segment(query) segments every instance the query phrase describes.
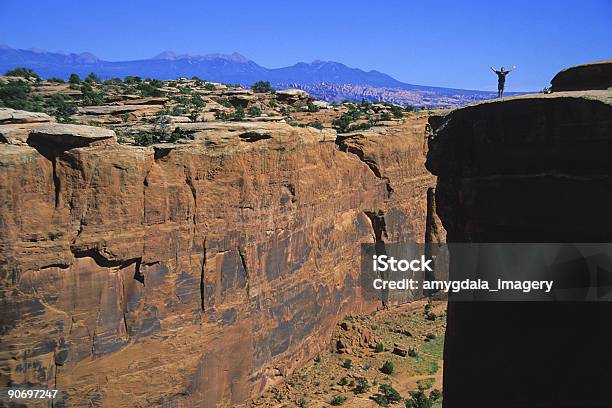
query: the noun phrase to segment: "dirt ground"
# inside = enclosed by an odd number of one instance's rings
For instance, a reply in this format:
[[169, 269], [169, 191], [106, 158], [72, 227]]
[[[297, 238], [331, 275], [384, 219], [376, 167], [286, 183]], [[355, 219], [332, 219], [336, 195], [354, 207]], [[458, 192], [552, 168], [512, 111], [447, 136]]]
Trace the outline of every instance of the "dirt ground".
[[[442, 390], [443, 363], [442, 358], [446, 320], [446, 302], [421, 300], [362, 316], [347, 316], [338, 326], [329, 347], [318, 355], [311, 363], [294, 373], [282, 383], [268, 390], [260, 397], [243, 405], [248, 407], [330, 407], [334, 398], [337, 406], [349, 407], [379, 407], [372, 397], [379, 393], [380, 384], [389, 384], [401, 395], [402, 401], [388, 406], [405, 406], [405, 399], [410, 397], [408, 392], [422, 389], [427, 396], [434, 389]], [[368, 391], [358, 394], [357, 382], [367, 379]], [[381, 372], [384, 362], [391, 362], [394, 368], [391, 374]], [[433, 407], [441, 407], [442, 399], [434, 403]], [[401, 357], [401, 350], [411, 352]], [[396, 345], [401, 349], [394, 352]]]

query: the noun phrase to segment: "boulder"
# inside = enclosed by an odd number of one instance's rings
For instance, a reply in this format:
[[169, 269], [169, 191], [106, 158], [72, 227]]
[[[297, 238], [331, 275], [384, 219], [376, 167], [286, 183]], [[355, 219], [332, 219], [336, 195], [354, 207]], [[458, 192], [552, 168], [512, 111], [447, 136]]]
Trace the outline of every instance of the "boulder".
[[393, 332], [400, 334], [407, 337], [412, 337], [412, 333], [407, 329], [403, 327], [399, 327], [399, 326], [392, 329]]
[[30, 132], [27, 142], [33, 146], [48, 146], [60, 150], [66, 150], [78, 147], [95, 146], [116, 143], [116, 136], [113, 130], [98, 127], [82, 125], [64, 124], [52, 124], [34, 128]]
[[286, 90], [282, 90], [276, 91], [276, 96], [282, 98], [309, 98], [310, 96], [307, 92], [299, 89], [284, 89]]
[[556, 74], [551, 83], [553, 92], [568, 91], [591, 90], [603, 90], [612, 88], [612, 60], [605, 60], [594, 62], [575, 66], [565, 69]]
[[392, 353], [401, 357], [406, 357], [408, 354], [408, 349], [403, 345], [396, 343], [395, 342], [394, 347]]
[[31, 112], [20, 110], [16, 110], [9, 108], [0, 108], [0, 143], [15, 144], [25, 144], [28, 136], [31, 129], [50, 123], [55, 122], [54, 118], [44, 113], [36, 112]]
[[8, 124], [0, 125], [0, 143], [13, 144], [19, 145], [20, 144], [25, 144], [28, 136], [31, 129], [40, 124]]
[[250, 104], [254, 102], [258, 99], [255, 95], [246, 93], [241, 93], [227, 96], [227, 98], [232, 105], [232, 106], [237, 107], [247, 108]]
[[302, 106], [314, 100], [308, 93], [302, 90], [296, 89], [289, 89], [285, 90], [276, 91], [275, 95], [277, 100], [282, 103], [290, 105], [296, 107]]
[[312, 102], [313, 105], [321, 109], [327, 109], [332, 106], [328, 103], [328, 102], [320, 100], [316, 100]]
[[612, 114], [612, 91], [557, 92], [550, 94], [531, 94], [477, 103], [453, 111], [442, 119], [435, 119], [431, 126], [439, 125], [430, 140], [426, 166], [434, 174], [441, 176], [489, 176], [506, 173], [515, 174], [538, 172], [567, 171], [587, 172], [594, 171], [609, 171], [610, 161], [606, 150], [596, 146], [610, 140], [610, 130], [609, 119]]
[[0, 124], [30, 123], [36, 123], [53, 122], [56, 120], [48, 115], [44, 113], [38, 112], [30, 112], [21, 110], [17, 110], [9, 108], [0, 108]]

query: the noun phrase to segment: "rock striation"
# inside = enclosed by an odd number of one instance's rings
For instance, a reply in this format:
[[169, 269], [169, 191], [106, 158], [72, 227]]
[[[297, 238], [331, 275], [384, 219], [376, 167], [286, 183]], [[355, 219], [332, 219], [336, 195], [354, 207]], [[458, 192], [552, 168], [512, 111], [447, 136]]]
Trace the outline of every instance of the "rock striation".
[[[62, 389], [66, 406], [225, 406], [240, 403], [279, 381], [310, 358], [329, 340], [337, 322], [344, 314], [375, 309], [381, 305], [360, 299], [358, 283], [360, 244], [382, 236], [387, 240], [424, 240], [431, 193], [436, 179], [424, 169], [424, 136], [427, 114], [412, 114], [390, 125], [336, 137], [335, 131], [264, 122], [195, 123], [182, 125], [192, 140], [144, 147], [118, 145], [113, 131], [81, 125], [54, 124], [48, 120], [20, 132], [19, 142], [4, 139], [0, 150], [0, 386], [37, 386]], [[1, 135], [21, 112], [1, 112], [10, 121], [0, 124]]]
[[[609, 242], [612, 238], [612, 219], [609, 215], [609, 203], [612, 198], [612, 138], [612, 90], [583, 90], [514, 97], [471, 105], [451, 112], [442, 118], [432, 117], [430, 122], [435, 129], [429, 141], [427, 168], [437, 175], [436, 200], [437, 211], [446, 230], [448, 242]], [[602, 303], [502, 303], [458, 303], [449, 302], [444, 365], [444, 403], [446, 407], [485, 406], [508, 407], [526, 406], [549, 407], [597, 407], [612, 406], [612, 397], [608, 390], [612, 377], [610, 369], [612, 330], [607, 322], [612, 318], [612, 306]], [[564, 79], [579, 72], [577, 68], [559, 73], [552, 82], [555, 90], [565, 88]], [[451, 254], [451, 276], [453, 280], [453, 263]], [[586, 82], [574, 87], [582, 89]]]

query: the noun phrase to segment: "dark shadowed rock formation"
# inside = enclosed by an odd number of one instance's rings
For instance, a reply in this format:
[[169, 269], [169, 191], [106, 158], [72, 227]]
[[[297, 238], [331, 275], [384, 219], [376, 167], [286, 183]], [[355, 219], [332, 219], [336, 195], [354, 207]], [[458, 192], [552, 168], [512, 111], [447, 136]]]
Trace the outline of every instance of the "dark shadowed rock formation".
[[[446, 229], [448, 242], [610, 242], [612, 238], [612, 217], [609, 212], [612, 199], [612, 92], [598, 90], [521, 96], [483, 103], [456, 110], [432, 125], [437, 128], [430, 140], [427, 167], [439, 177], [436, 192], [437, 211]], [[612, 358], [612, 306], [606, 303], [451, 303], [449, 304], [444, 367], [444, 407], [612, 407], [610, 362]], [[552, 85], [558, 87], [571, 74], [572, 69], [559, 73]], [[575, 80], [575, 86], [580, 88], [589, 82]]]
[[436, 179], [424, 169], [423, 138], [427, 115], [415, 114], [388, 127], [347, 135], [341, 142], [351, 149], [339, 149], [334, 131], [294, 127], [281, 123], [215, 123], [185, 124], [184, 129], [195, 139], [188, 143], [156, 145], [146, 148], [117, 145], [113, 132], [96, 128], [45, 123], [20, 131], [18, 142], [0, 145], [0, 386], [38, 386], [65, 390], [69, 406], [88, 406], [93, 403], [111, 406], [200, 406], [233, 405], [259, 393], [314, 356], [329, 339], [338, 319], [344, 314], [372, 310], [381, 304], [360, 300], [358, 282], [360, 243], [374, 241], [377, 232], [367, 214], [376, 214], [384, 220], [386, 240], [423, 240], [428, 207], [427, 196]]
[[551, 80], [552, 92], [567, 91], [590, 90], [604, 90], [612, 88], [612, 60], [605, 60], [596, 62], [574, 66], [561, 71]]

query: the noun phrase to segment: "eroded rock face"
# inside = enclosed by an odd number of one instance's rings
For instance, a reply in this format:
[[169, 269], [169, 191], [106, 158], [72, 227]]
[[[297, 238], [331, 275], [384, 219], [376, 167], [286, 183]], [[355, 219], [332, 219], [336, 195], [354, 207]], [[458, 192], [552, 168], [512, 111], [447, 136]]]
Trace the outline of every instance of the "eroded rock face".
[[373, 242], [377, 233], [367, 213], [383, 217], [387, 240], [424, 240], [428, 192], [435, 180], [424, 168], [423, 137], [427, 116], [414, 115], [382, 131], [370, 131], [346, 137], [341, 143], [356, 147], [342, 152], [332, 131], [270, 123], [184, 124], [195, 140], [185, 144], [165, 144], [144, 148], [116, 145], [113, 132], [66, 125], [34, 129], [26, 138], [27, 145], [0, 144], [0, 386], [36, 384], [66, 390], [69, 406], [85, 406], [92, 400], [107, 406], [148, 406], [185, 403], [204, 407], [235, 404], [253, 396], [311, 358], [330, 338], [337, 321], [344, 314], [371, 310], [381, 305], [360, 300], [358, 282], [360, 242]]
[[[558, 92], [548, 95], [527, 95], [473, 105], [452, 112], [440, 120], [434, 119], [431, 124], [437, 128], [431, 138], [427, 166], [438, 178], [436, 193], [437, 211], [446, 229], [448, 242], [609, 242], [612, 238], [612, 219], [609, 215], [609, 203], [612, 198], [612, 163], [609, 153], [612, 149], [612, 91], [582, 91], [578, 92]], [[447, 407], [483, 406], [594, 407], [612, 406], [612, 396], [609, 392], [612, 329], [608, 323], [612, 317], [612, 306], [602, 303], [449, 303], [444, 366], [444, 402]], [[451, 253], [451, 280], [453, 274]]]

